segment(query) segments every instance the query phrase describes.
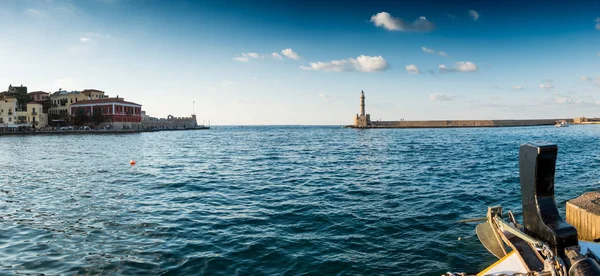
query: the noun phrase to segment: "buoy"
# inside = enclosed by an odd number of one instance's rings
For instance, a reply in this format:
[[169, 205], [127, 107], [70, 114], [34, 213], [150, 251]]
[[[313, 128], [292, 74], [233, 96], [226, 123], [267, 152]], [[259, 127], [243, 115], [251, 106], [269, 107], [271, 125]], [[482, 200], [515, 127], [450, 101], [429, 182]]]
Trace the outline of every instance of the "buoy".
[[136, 161], [135, 160], [131, 160], [129, 163], [131, 164], [129, 165], [133, 165], [131, 166], [136, 165]]

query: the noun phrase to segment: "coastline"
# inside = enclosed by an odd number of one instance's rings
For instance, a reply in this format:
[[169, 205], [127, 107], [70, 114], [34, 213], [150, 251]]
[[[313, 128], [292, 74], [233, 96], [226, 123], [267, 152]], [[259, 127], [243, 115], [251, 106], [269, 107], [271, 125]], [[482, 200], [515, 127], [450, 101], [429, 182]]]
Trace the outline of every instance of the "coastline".
[[129, 129], [121, 130], [72, 130], [40, 131], [6, 132], [0, 132], [0, 136], [8, 136], [31, 135], [79, 135], [102, 134], [131, 134], [149, 132], [177, 131], [205, 130], [209, 130], [211, 127], [196, 127], [198, 128], [176, 129], [158, 129], [136, 130]]

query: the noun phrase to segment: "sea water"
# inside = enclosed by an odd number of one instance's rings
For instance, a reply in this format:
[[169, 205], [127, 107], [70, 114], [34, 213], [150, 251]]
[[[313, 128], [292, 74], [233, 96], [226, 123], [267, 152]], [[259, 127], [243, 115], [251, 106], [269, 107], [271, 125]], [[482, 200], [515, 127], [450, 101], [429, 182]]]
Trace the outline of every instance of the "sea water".
[[[518, 171], [518, 147], [527, 142], [552, 142], [559, 146], [556, 176], [556, 200], [564, 216], [565, 201], [584, 192], [598, 189], [600, 177], [600, 125], [575, 125], [568, 128], [542, 127], [436, 129], [380, 129], [364, 130], [306, 126], [214, 127], [210, 130], [112, 135], [49, 135], [0, 137], [0, 274], [98, 275], [439, 275], [447, 271], [477, 272], [495, 261], [495, 257], [484, 249], [475, 235], [475, 224], [459, 224], [457, 220], [485, 216], [487, 206], [500, 204], [507, 210], [520, 210], [521, 201]], [[133, 158], [138, 165], [128, 165]]]

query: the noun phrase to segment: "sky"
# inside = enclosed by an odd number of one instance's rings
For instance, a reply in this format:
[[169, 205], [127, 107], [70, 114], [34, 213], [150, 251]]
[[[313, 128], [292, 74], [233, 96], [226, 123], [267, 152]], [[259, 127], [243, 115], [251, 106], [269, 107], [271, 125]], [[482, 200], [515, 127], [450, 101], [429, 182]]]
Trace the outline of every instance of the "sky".
[[360, 91], [365, 91], [367, 112], [373, 120], [494, 119], [600, 117], [600, 2], [596, 1], [299, 1], [252, 0], [207, 1], [113, 0], [1, 0], [0, 5], [0, 34], [0, 86], [25, 84], [30, 91], [44, 91], [98, 89], [143, 105], [143, 109], [151, 116], [188, 116], [195, 112], [200, 122], [210, 120], [212, 125], [350, 125], [359, 108]]

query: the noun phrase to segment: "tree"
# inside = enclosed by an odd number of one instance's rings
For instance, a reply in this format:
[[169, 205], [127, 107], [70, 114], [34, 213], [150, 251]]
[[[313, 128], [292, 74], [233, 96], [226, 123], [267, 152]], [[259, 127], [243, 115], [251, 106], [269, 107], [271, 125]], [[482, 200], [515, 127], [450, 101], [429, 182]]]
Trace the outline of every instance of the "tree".
[[84, 125], [88, 120], [86, 119], [88, 119], [83, 108], [78, 108], [76, 111], [74, 123], [76, 125], [80, 125], [78, 126]]
[[102, 113], [102, 109], [100, 107], [96, 107], [93, 109], [92, 118], [92, 122], [96, 125], [98, 125], [105, 121]]
[[49, 110], [52, 106], [52, 100], [48, 97], [47, 99], [42, 102], [43, 108], [43, 113], [49, 113]]
[[17, 109], [20, 110], [26, 110], [27, 108], [27, 103], [31, 101], [33, 101], [32, 100], [31, 96], [26, 93], [18, 93], [14, 96], [17, 100]]

